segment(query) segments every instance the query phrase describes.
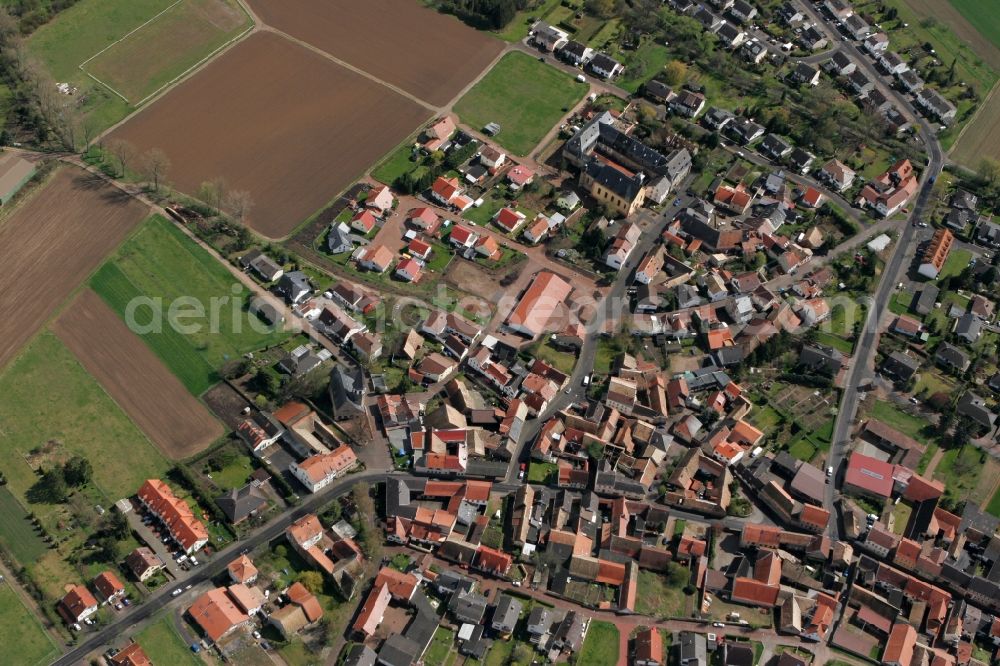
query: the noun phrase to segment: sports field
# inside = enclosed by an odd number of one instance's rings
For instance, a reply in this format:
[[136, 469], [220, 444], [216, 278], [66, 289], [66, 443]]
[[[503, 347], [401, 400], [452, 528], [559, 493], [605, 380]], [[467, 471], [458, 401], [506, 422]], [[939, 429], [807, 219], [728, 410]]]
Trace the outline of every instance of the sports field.
[[4, 636], [3, 661], [9, 664], [16, 664], [20, 666], [33, 666], [47, 662], [58, 654], [58, 650], [37, 619], [7, 583], [0, 583], [0, 635]]
[[[137, 102], [203, 59], [249, 24], [249, 19], [233, 0], [81, 0], [38, 29], [27, 41], [28, 52], [41, 63], [55, 81], [68, 83], [77, 88], [73, 96], [80, 100], [79, 109], [95, 129], [104, 129], [119, 121], [131, 112]], [[89, 76], [88, 72], [102, 79], [106, 76], [111, 79], [105, 86]]]
[[55, 333], [122, 408], [169, 459], [178, 460], [189, 457], [201, 451], [223, 434], [222, 426], [202, 403], [188, 392], [185, 387], [139, 337], [130, 331], [123, 321], [92, 290], [86, 289], [61, 314], [53, 325]]
[[[193, 394], [199, 395], [219, 380], [216, 370], [228, 361], [287, 338], [288, 333], [268, 331], [245, 307], [251, 296], [223, 266], [173, 224], [162, 217], [154, 216], [147, 220], [139, 231], [125, 242], [114, 257], [93, 276], [90, 286], [124, 319], [132, 299], [155, 299], [134, 310], [134, 320], [149, 330], [136, 330], [153, 351]], [[204, 309], [202, 316], [176, 320], [181, 326], [169, 325], [171, 307], [189, 311], [183, 303]], [[157, 315], [161, 318], [162, 326], [153, 325]], [[218, 315], [212, 318], [213, 306]]]
[[[0, 376], [0, 418], [4, 435], [0, 440], [0, 467], [8, 479], [8, 488], [23, 502], [27, 491], [38, 479], [26, 457], [33, 450], [50, 447], [59, 452], [52, 455], [51, 461], [77, 454], [89, 459], [93, 467], [95, 484], [111, 502], [129, 495], [146, 479], [163, 474], [169, 466], [167, 462], [55, 336], [47, 332], [40, 334]], [[39, 505], [32, 505], [32, 511], [40, 511]]]
[[524, 156], [531, 152], [567, 111], [578, 103], [588, 91], [588, 87], [567, 74], [524, 53], [512, 52], [503, 57], [454, 107], [463, 122], [478, 129], [493, 121], [501, 125], [501, 130], [494, 140], [516, 155]]
[[204, 182], [222, 177], [230, 190], [248, 191], [253, 201], [247, 222], [256, 230], [271, 238], [285, 237], [430, 117], [431, 111], [366, 78], [274, 33], [262, 32], [251, 35], [116, 129], [112, 136], [125, 139], [143, 151], [155, 147], [164, 151], [171, 160], [174, 186], [193, 196]]
[[137, 105], [245, 31], [250, 27], [250, 19], [234, 0], [180, 0], [149, 21], [82, 64], [84, 70], [113, 88], [133, 104]]

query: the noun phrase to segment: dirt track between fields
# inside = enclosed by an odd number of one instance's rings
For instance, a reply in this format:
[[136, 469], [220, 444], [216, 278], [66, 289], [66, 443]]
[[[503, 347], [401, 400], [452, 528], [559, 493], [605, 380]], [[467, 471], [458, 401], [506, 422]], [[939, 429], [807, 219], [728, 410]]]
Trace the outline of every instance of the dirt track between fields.
[[430, 117], [429, 111], [378, 84], [276, 34], [261, 31], [244, 40], [111, 133], [130, 142], [141, 152], [155, 147], [165, 151], [172, 164], [169, 178], [178, 190], [195, 195], [203, 182], [223, 177], [230, 191], [248, 191], [253, 202], [248, 219], [249, 225], [269, 238], [282, 238]]
[[86, 288], [53, 324], [54, 332], [127, 414], [170, 460], [179, 460], [198, 453], [223, 434], [224, 429], [204, 405], [191, 395], [181, 383], [139, 337], [132, 332], [95, 292]]
[[249, 0], [249, 4], [257, 16], [267, 25], [286, 33], [436, 106], [445, 105], [488, 66], [505, 46], [500, 40], [466, 26], [456, 19], [423, 7], [417, 2], [393, 0], [293, 0]]
[[65, 300], [148, 213], [148, 208], [98, 177], [72, 167], [62, 167], [43, 187], [29, 196], [11, 216], [0, 222], [0, 245], [4, 258], [0, 265], [0, 368], [5, 367], [45, 323]]

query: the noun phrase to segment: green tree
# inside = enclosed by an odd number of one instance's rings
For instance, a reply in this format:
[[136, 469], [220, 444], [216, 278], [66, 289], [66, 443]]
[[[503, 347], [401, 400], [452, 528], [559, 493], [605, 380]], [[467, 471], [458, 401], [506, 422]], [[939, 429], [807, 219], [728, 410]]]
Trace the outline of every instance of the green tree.
[[619, 3], [617, 0], [586, 0], [584, 5], [587, 12], [600, 18], [608, 19], [614, 17], [618, 9]]
[[675, 87], [681, 86], [686, 80], [688, 72], [687, 66], [684, 62], [677, 60], [672, 60], [665, 65], [663, 69], [663, 78], [665, 83], [670, 86]]
[[111, 535], [106, 535], [99, 538], [97, 542], [97, 552], [99, 557], [106, 562], [117, 562], [123, 555], [123, 542]]
[[75, 456], [66, 462], [63, 468], [63, 476], [66, 484], [72, 487], [79, 487], [85, 485], [91, 481], [93, 473], [92, 465], [87, 459], [81, 456]]
[[104, 527], [104, 531], [110, 536], [119, 540], [123, 540], [127, 538], [129, 534], [129, 527], [127, 519], [124, 514], [116, 510], [107, 513], [107, 516]]
[[315, 595], [322, 593], [324, 583], [322, 574], [320, 572], [311, 570], [300, 572], [296, 578], [297, 582], [301, 583], [308, 591]]
[[57, 466], [44, 472], [40, 479], [32, 488], [29, 492], [29, 500], [35, 502], [39, 502], [56, 504], [65, 502], [68, 496], [68, 488], [61, 468]]

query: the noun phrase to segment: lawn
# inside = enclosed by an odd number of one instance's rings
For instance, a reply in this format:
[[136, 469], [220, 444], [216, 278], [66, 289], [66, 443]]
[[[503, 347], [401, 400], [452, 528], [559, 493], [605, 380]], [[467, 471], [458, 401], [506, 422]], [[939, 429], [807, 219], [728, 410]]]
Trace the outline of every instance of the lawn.
[[558, 350], [546, 343], [543, 343], [533, 350], [534, 355], [538, 358], [550, 364], [556, 369], [561, 372], [568, 375], [572, 373], [575, 367], [577, 359], [575, 354], [568, 352]]
[[427, 666], [443, 666], [448, 656], [451, 651], [455, 636], [455, 632], [445, 627], [438, 627], [429, 646], [424, 655], [424, 661]]
[[414, 153], [413, 149], [415, 138], [411, 137], [372, 170], [371, 175], [377, 180], [387, 185], [391, 185], [402, 175], [415, 169], [419, 163], [414, 159]]
[[[672, 587], [664, 576], [650, 571], [640, 570], [637, 589], [636, 612], [640, 614], [658, 618], [679, 617], [685, 615], [685, 604], [686, 596], [681, 588]], [[675, 534], [678, 528], [675, 524]], [[683, 524], [680, 529], [684, 529]]]
[[751, 423], [766, 433], [780, 423], [780, 414], [773, 408], [768, 405], [755, 411], [750, 418]]
[[605, 666], [616, 663], [619, 657], [619, 646], [620, 638], [618, 629], [611, 623], [592, 619], [577, 661], [578, 666]]
[[944, 376], [936, 370], [926, 369], [921, 371], [920, 376], [914, 387], [913, 391], [916, 396], [926, 392], [929, 396], [939, 392], [950, 393], [955, 389], [954, 381]]
[[309, 650], [300, 638], [296, 637], [290, 641], [279, 647], [278, 651], [283, 661], [289, 666], [318, 666], [323, 663], [319, 654]]
[[932, 475], [946, 484], [946, 493], [957, 500], [966, 499], [976, 489], [981, 471], [985, 462], [985, 453], [973, 446], [964, 446], [958, 449], [952, 449], [945, 451]]
[[518, 42], [525, 38], [534, 22], [540, 17], [547, 17], [549, 13], [560, 6], [560, 0], [544, 0], [540, 7], [526, 9], [518, 12], [512, 20], [508, 23], [506, 27], [496, 33], [498, 37], [509, 42]]
[[929, 424], [925, 419], [907, 413], [901, 410], [892, 403], [887, 401], [872, 401], [869, 416], [879, 420], [913, 438], [926, 444], [926, 437], [922, 432]]
[[30, 521], [26, 512], [17, 501], [13, 494], [5, 487], [0, 487], [0, 541], [7, 550], [21, 563], [30, 563], [35, 561], [45, 554], [47, 547]]
[[251, 457], [241, 453], [229, 464], [218, 471], [210, 472], [213, 482], [222, 489], [226, 490], [243, 487], [248, 482], [249, 476], [254, 470]]
[[816, 447], [807, 439], [803, 436], [790, 445], [788, 450], [790, 455], [800, 460], [807, 462], [811, 461], [816, 453]]
[[972, 257], [971, 251], [962, 249], [953, 249], [946, 260], [938, 276], [938, 280], [942, 280], [948, 277], [959, 275], [968, 265]]
[[216, 370], [228, 361], [240, 358], [244, 354], [282, 341], [292, 333], [272, 331], [246, 309], [251, 296], [222, 265], [164, 217], [153, 216], [121, 247], [113, 259], [100, 268], [91, 281], [91, 286], [128, 323], [130, 314], [138, 326], [131, 326], [194, 395], [199, 395], [219, 380]]
[[622, 77], [615, 82], [618, 86], [630, 92], [634, 93], [645, 83], [659, 74], [670, 59], [670, 52], [666, 47], [650, 39], [644, 39], [638, 49], [626, 52], [625, 62], [626, 70]]
[[912, 507], [907, 503], [901, 502], [894, 505], [892, 510], [893, 520], [893, 527], [892, 531], [897, 534], [901, 535], [903, 534], [912, 513]]
[[129, 104], [89, 77], [79, 65], [171, 5], [176, 0], [83, 0], [59, 13], [54, 19], [39, 28], [27, 42], [27, 52], [39, 61], [55, 81], [69, 83], [79, 88], [74, 99], [85, 100], [78, 107], [96, 129], [104, 129], [125, 117], [133, 109]]
[[890, 300], [889, 304], [889, 308], [892, 313], [899, 315], [903, 315], [908, 314], [912, 302], [914, 297], [914, 293], [907, 291], [897, 291]]
[[45, 663], [59, 653], [56, 646], [31, 612], [7, 583], [0, 583], [0, 634], [6, 636], [4, 652], [4, 663], [27, 666]]
[[554, 477], [558, 472], [558, 466], [553, 463], [548, 463], [531, 461], [528, 471], [528, 483], [547, 484], [554, 481]]
[[462, 121], [478, 129], [491, 122], [497, 122], [502, 128], [495, 141], [517, 155], [526, 156], [570, 108], [576, 105], [586, 94], [588, 88], [574, 80], [571, 76], [524, 53], [514, 52], [503, 57], [485, 77], [481, 80], [456, 104], [455, 109]]
[[816, 343], [835, 349], [844, 354], [850, 355], [853, 351], [853, 343], [841, 337], [825, 331], [816, 330], [814, 334]]
[[1000, 517], [1000, 489], [998, 489], [993, 496], [987, 506], [986, 509], [987, 512], [995, 516]]
[[38, 477], [23, 457], [34, 449], [49, 442], [58, 442], [58, 458], [78, 454], [87, 457], [93, 466], [94, 482], [110, 503], [134, 493], [145, 479], [161, 476], [170, 465], [53, 334], [43, 333], [32, 342], [22, 354], [0, 377], [0, 421], [5, 435], [0, 440], [0, 466], [9, 481], [8, 487], [21, 501]]
[[194, 666], [202, 666], [203, 662], [191, 652], [175, 629], [170, 615], [164, 615], [161, 619], [149, 625], [134, 637], [148, 655], [155, 655], [156, 661], [175, 666], [181, 666], [187, 664]]

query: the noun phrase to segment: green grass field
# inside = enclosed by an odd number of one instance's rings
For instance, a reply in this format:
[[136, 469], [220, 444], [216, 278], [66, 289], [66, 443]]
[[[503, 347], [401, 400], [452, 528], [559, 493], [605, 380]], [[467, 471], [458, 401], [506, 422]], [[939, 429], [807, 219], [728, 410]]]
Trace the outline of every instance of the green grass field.
[[604, 666], [617, 663], [619, 656], [619, 632], [615, 625], [605, 621], [592, 620], [577, 661], [578, 666]]
[[870, 417], [877, 419], [919, 441], [926, 442], [926, 436], [921, 431], [930, 424], [924, 419], [904, 412], [888, 401], [873, 401], [870, 412]]
[[[95, 484], [111, 502], [134, 493], [145, 479], [160, 476], [171, 466], [54, 335], [45, 332], [37, 337], [0, 377], [0, 421], [5, 435], [0, 439], [0, 467], [7, 476], [9, 489], [23, 502], [27, 491], [38, 478], [23, 457], [35, 448], [54, 441], [59, 443], [65, 456], [77, 454], [87, 457], [93, 465]], [[33, 505], [32, 510], [41, 514], [40, 508]]]
[[517, 155], [526, 156], [566, 112], [584, 97], [588, 88], [566, 74], [523, 53], [515, 52], [503, 57], [486, 76], [469, 91], [455, 106], [455, 110], [464, 122], [478, 129], [491, 122], [499, 122], [501, 129], [495, 141]]
[[995, 0], [948, 0], [950, 4], [972, 24], [985, 37], [1000, 49], [1000, 15], [997, 11], [997, 5]]
[[968, 265], [972, 257], [971, 251], [962, 249], [954, 249], [949, 254], [938, 276], [938, 281], [949, 277], [959, 275]]
[[[287, 338], [291, 333], [265, 331], [257, 319], [246, 311], [249, 294], [224, 267], [168, 220], [156, 215], [145, 222], [138, 232], [123, 244], [114, 258], [100, 269], [91, 280], [91, 286], [117, 312], [125, 318], [132, 299], [143, 297], [162, 300], [136, 309], [134, 319], [143, 326], [152, 322], [154, 310], [161, 316], [163, 324], [159, 331], [136, 331], [193, 394], [199, 395], [219, 380], [215, 370], [228, 361]], [[177, 321], [181, 326], [168, 326], [170, 308], [187, 302], [203, 309], [202, 316]], [[184, 311], [191, 311], [185, 304]]]
[[37, 30], [26, 43], [29, 54], [38, 59], [55, 81], [71, 83], [79, 88], [78, 97], [86, 96], [86, 101], [80, 109], [94, 126], [103, 129], [124, 118], [132, 109], [126, 102], [90, 78], [79, 68], [80, 64], [171, 5], [176, 0], [84, 0], [57, 15], [54, 19]]
[[445, 627], [438, 627], [431, 642], [424, 655], [424, 663], [428, 666], [444, 666], [453, 646], [455, 635], [454, 631]]
[[[205, 8], [216, 0], [83, 0], [61, 12], [52, 20], [38, 29], [27, 41], [27, 49], [30, 55], [39, 61], [55, 81], [68, 83], [78, 88], [74, 98], [83, 100], [78, 107], [83, 117], [97, 130], [105, 129], [122, 119], [135, 109], [133, 104], [184, 73], [249, 25], [249, 17], [231, 0], [222, 0], [230, 6], [228, 16], [216, 6]], [[126, 97], [132, 105], [89, 76], [87, 71], [108, 83]], [[104, 50], [108, 50], [90, 62], [85, 71], [79, 66]]]
[[148, 655], [156, 659], [158, 663], [171, 664], [171, 666], [203, 666], [203, 662], [191, 652], [173, 626], [171, 616], [165, 615], [161, 620], [149, 625], [134, 637]]
[[181, 75], [246, 30], [250, 24], [249, 15], [233, 0], [183, 0], [176, 5], [171, 6], [153, 21], [143, 26], [85, 64], [84, 69], [118, 91], [135, 106]]
[[29, 563], [35, 561], [45, 554], [47, 547], [30, 522], [26, 512], [17, 501], [13, 494], [6, 488], [0, 488], [0, 541], [7, 550], [21, 563]]
[[992, 515], [1000, 517], [1000, 489], [998, 489], [991, 499], [989, 503], [986, 508], [986, 511]]
[[[945, 483], [946, 493], [957, 500], [967, 499], [976, 490], [981, 472], [984, 466], [986, 454], [974, 446], [964, 446], [959, 449], [952, 449], [945, 451], [933, 473], [933, 477]], [[982, 499], [976, 498], [977, 504]]]
[[31, 666], [47, 662], [58, 653], [56, 646], [33, 615], [7, 583], [0, 583], [0, 632], [5, 638], [4, 663]]

